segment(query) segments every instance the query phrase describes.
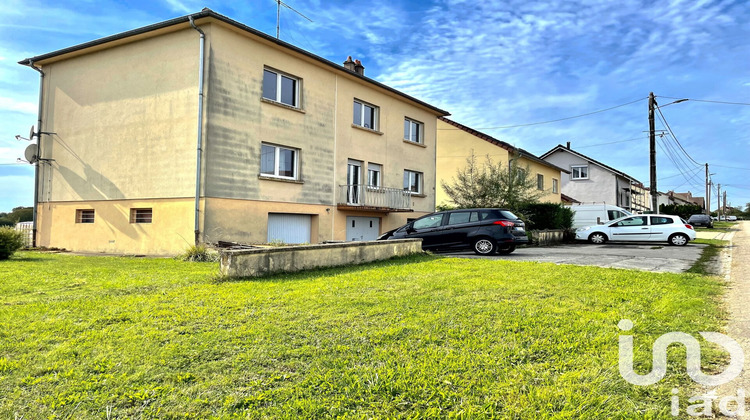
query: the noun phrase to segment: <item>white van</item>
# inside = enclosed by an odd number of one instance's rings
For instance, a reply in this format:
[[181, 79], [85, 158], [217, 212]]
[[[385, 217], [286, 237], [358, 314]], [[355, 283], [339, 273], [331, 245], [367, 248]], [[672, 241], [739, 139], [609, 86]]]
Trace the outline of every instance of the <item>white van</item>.
[[574, 211], [573, 220], [573, 229], [588, 226], [592, 226], [605, 223], [611, 220], [617, 219], [621, 217], [632, 215], [629, 211], [613, 205], [603, 204], [576, 204], [568, 206]]

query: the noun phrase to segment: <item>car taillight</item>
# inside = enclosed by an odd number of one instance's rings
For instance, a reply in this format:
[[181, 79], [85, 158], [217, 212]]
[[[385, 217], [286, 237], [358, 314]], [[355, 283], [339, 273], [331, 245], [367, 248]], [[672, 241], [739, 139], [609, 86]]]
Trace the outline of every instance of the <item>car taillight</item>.
[[514, 223], [510, 221], [500, 220], [496, 221], [492, 223], [496, 225], [501, 225], [507, 227], [513, 227], [514, 225]]
[[693, 226], [689, 224], [685, 224], [685, 227], [689, 229], [694, 230]]

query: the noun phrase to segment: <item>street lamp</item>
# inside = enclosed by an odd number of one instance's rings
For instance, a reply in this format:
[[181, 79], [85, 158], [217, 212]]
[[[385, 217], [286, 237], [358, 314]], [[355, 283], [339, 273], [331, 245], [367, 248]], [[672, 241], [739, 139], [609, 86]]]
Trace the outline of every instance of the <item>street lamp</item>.
[[660, 106], [657, 105], [653, 92], [650, 92], [649, 97], [649, 109], [648, 113], [649, 123], [650, 145], [650, 185], [652, 204], [652, 211], [659, 215], [658, 202], [658, 193], [656, 171], [656, 145], [655, 130], [654, 111], [656, 107], [661, 108], [673, 104], [687, 101], [687, 98], [679, 99], [667, 104]]

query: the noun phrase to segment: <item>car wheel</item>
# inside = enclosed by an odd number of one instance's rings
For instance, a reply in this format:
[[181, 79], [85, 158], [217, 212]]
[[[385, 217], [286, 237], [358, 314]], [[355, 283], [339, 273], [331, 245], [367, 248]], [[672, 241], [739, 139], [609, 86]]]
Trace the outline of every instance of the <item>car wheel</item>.
[[480, 238], [475, 240], [473, 244], [473, 249], [476, 254], [481, 255], [488, 255], [493, 254], [496, 250], [496, 246], [494, 242], [489, 238]]
[[607, 241], [607, 237], [604, 233], [596, 232], [590, 235], [588, 239], [591, 243], [596, 244], [603, 244]]
[[510, 245], [510, 246], [506, 248], [502, 248], [498, 249], [498, 254], [501, 255], [508, 255], [515, 251], [516, 247], [516, 245]]
[[689, 239], [686, 235], [682, 234], [675, 234], [669, 237], [669, 244], [672, 245], [678, 246], [682, 246], [686, 245], [689, 241]]

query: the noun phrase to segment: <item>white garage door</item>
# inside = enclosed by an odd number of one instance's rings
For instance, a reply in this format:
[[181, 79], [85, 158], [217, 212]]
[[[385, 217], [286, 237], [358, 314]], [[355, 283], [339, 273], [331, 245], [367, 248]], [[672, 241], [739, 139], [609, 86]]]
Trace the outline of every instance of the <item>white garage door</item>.
[[268, 220], [268, 229], [267, 242], [280, 241], [290, 244], [306, 243], [310, 243], [311, 229], [311, 215], [269, 213]]
[[347, 241], [367, 241], [376, 240], [379, 235], [380, 228], [379, 224], [381, 219], [370, 217], [347, 216]]

